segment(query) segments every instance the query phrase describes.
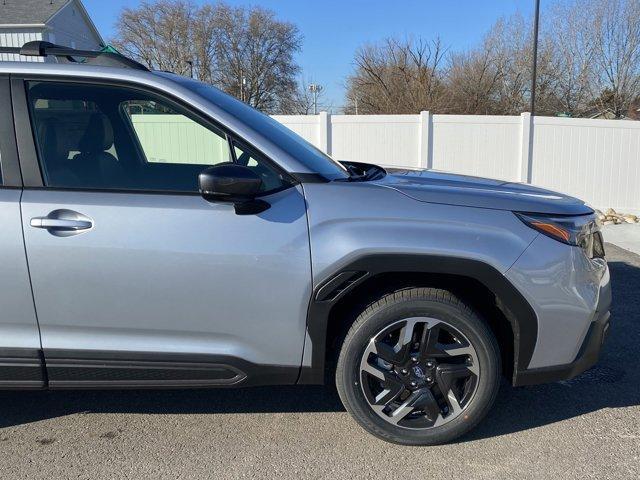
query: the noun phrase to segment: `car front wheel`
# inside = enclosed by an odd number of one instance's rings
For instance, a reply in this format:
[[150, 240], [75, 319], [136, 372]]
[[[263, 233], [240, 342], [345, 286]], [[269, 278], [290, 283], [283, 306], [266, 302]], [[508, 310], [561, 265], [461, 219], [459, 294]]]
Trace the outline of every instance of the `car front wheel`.
[[361, 426], [373, 434], [387, 441], [408, 445], [432, 445], [451, 441], [473, 428], [488, 412], [497, 394], [500, 378], [500, 356], [495, 336], [475, 312], [450, 292], [432, 288], [407, 288], [384, 296], [366, 308], [355, 321], [344, 340], [337, 365], [336, 381], [339, 394], [346, 408]]

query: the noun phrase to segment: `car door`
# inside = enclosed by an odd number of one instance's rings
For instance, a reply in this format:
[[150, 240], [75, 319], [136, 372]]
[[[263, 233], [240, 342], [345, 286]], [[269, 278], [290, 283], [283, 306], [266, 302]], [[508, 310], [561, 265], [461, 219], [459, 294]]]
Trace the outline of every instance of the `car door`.
[[10, 83], [8, 76], [0, 76], [0, 266], [0, 388], [36, 388], [44, 386], [40, 349], [40, 337], [33, 302], [25, 253], [20, 214], [21, 181], [15, 137], [11, 104]]
[[[25, 108], [18, 113], [27, 129], [25, 116], [29, 116], [42, 174], [42, 188], [25, 188], [21, 204], [25, 243], [50, 386], [97, 385], [201, 385], [294, 382], [300, 367], [311, 284], [309, 245], [305, 203], [302, 191], [276, 165], [199, 114], [162, 95], [131, 86], [45, 81], [25, 82]], [[232, 204], [206, 202], [197, 192], [197, 174], [210, 165], [239, 160], [259, 173], [263, 180], [262, 198], [270, 207], [259, 214], [239, 215]]]

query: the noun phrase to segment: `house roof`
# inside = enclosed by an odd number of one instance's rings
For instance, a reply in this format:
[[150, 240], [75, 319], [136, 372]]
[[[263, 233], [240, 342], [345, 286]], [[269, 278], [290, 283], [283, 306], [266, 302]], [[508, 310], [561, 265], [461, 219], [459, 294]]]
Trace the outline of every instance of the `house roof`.
[[44, 24], [55, 14], [65, 6], [71, 0], [0, 0], [0, 24], [5, 25], [27, 25]]
[[104, 41], [81, 1], [82, 0], [0, 0], [0, 28], [11, 28], [17, 26], [43, 26], [64, 8], [69, 4], [74, 3], [97, 39], [100, 44], [104, 45]]

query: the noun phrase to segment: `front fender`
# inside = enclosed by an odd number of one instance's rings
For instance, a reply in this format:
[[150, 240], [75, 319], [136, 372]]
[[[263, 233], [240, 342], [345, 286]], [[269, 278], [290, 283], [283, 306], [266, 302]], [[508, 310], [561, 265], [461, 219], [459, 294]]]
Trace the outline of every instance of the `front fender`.
[[[300, 381], [312, 383], [321, 382], [324, 375], [324, 366], [326, 331], [331, 307], [349, 290], [366, 279], [381, 273], [421, 272], [460, 275], [477, 280], [494, 293], [513, 314], [514, 348], [517, 359], [514, 371], [527, 366], [536, 342], [537, 320], [531, 307], [516, 288], [503, 275], [538, 235], [509, 211], [420, 202], [391, 189], [368, 183], [330, 182], [303, 185], [308, 208], [314, 295], [310, 300], [302, 375]], [[338, 297], [327, 296], [327, 292], [345, 282], [350, 284]], [[345, 272], [359, 272], [362, 278], [346, 278]]]

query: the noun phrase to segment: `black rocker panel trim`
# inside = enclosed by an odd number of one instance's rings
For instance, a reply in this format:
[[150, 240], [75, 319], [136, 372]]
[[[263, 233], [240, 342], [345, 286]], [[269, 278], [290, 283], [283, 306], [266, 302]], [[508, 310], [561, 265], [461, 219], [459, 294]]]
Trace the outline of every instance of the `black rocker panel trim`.
[[326, 337], [331, 309], [343, 296], [361, 282], [354, 282], [336, 295], [326, 295], [325, 292], [345, 278], [345, 273], [366, 272], [362, 279], [385, 273], [405, 273], [446, 274], [476, 279], [500, 299], [502, 306], [508, 309], [508, 318], [512, 325], [514, 340], [514, 380], [529, 364], [536, 344], [538, 323], [536, 314], [530, 305], [515, 287], [495, 268], [483, 262], [470, 259], [442, 256], [406, 254], [376, 254], [359, 258], [345, 266], [316, 287], [308, 309], [307, 330], [313, 346], [311, 367], [303, 367], [298, 382], [304, 384], [324, 384], [325, 373]]
[[51, 350], [44, 351], [49, 388], [175, 388], [230, 387], [287, 384], [294, 383], [299, 371], [298, 367], [259, 365], [229, 356], [198, 354], [173, 354], [149, 352], [138, 352]]
[[0, 389], [34, 389], [45, 388], [46, 382], [41, 352], [36, 349], [0, 348]]

